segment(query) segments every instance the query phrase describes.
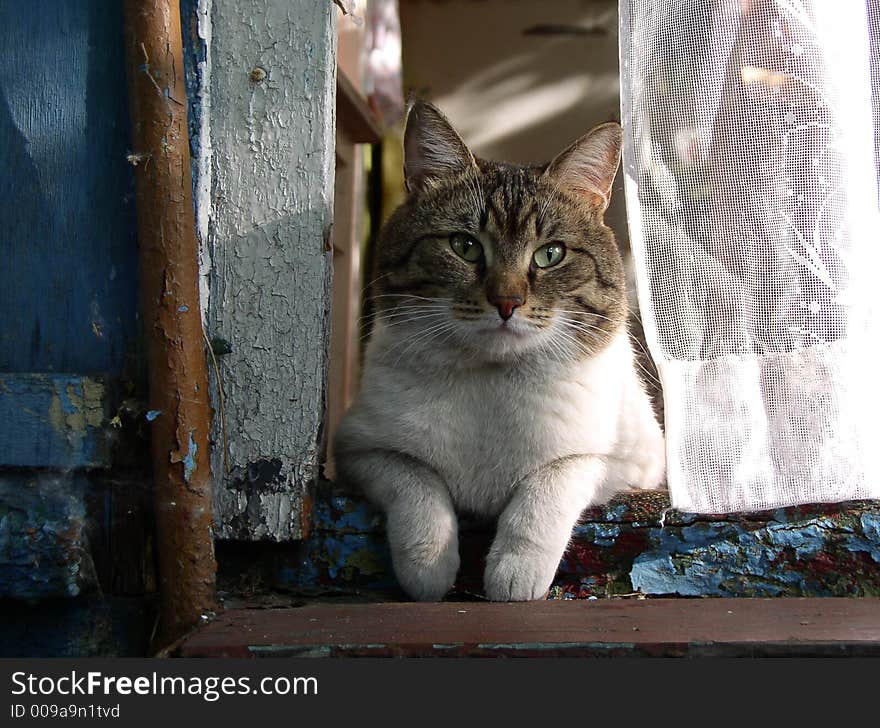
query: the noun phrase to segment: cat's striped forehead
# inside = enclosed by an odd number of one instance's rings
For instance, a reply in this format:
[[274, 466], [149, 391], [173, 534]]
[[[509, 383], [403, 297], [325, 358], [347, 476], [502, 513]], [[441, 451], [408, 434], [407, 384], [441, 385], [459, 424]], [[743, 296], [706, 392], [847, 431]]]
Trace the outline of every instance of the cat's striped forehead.
[[538, 170], [510, 165], [491, 165], [484, 163], [481, 176], [482, 198], [483, 207], [480, 212], [480, 229], [488, 232], [494, 239], [506, 244], [501, 244], [498, 254], [521, 252], [517, 249], [539, 234], [539, 220], [542, 206], [538, 191]]
[[492, 258], [502, 264], [517, 265], [530, 256], [538, 242], [553, 240], [556, 235], [579, 223], [571, 219], [570, 200], [566, 200], [553, 185], [541, 180], [544, 167], [519, 165], [477, 160], [479, 174], [468, 174], [460, 177], [457, 183], [437, 190], [431, 206], [438, 216], [437, 220], [441, 225], [458, 226], [463, 230], [472, 233], [483, 233], [482, 240], [489, 241], [492, 248]]

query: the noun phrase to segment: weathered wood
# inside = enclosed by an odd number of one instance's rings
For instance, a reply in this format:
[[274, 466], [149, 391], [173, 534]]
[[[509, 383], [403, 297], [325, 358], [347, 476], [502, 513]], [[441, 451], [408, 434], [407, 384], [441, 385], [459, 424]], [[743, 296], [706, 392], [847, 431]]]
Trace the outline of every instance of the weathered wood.
[[[207, 318], [209, 334], [229, 352], [218, 358], [228, 452], [216, 447], [213, 464], [219, 485], [216, 497], [218, 538], [284, 540], [302, 536], [303, 496], [317, 476], [320, 457], [328, 342], [335, 122], [336, 12], [333, 4], [308, 0], [212, 0], [210, 107], [213, 191], [210, 227], [211, 287]], [[214, 419], [214, 442], [224, 442], [222, 415]], [[215, 389], [214, 408], [221, 414], [219, 392]]]
[[138, 596], [155, 593], [157, 589], [156, 566], [154, 558], [155, 544], [155, 527], [152, 478], [149, 472], [116, 466], [109, 472], [89, 472], [85, 495], [86, 511], [86, 537], [101, 593], [119, 596]]
[[129, 147], [120, 5], [102, 0], [37, 1], [28, 3], [0, 2], [0, 141], [0, 207], [2, 258], [0, 265], [0, 372], [65, 372], [89, 375], [119, 373], [138, 333], [136, 284], [137, 264], [131, 173], [126, 157]]
[[0, 474], [0, 599], [34, 600], [77, 596], [98, 586], [87, 537], [87, 516], [86, 493], [89, 479], [82, 473], [48, 473], [36, 471]]
[[330, 344], [329, 381], [326, 417], [327, 443], [327, 456], [324, 474], [332, 479], [336, 474], [333, 459], [333, 437], [340, 421], [356, 395], [359, 377], [361, 346], [360, 323], [362, 280], [362, 248], [364, 200], [363, 193], [364, 172], [360, 146], [352, 141], [341, 125], [337, 130], [333, 250], [332, 332]]
[[334, 204], [332, 318], [327, 405], [325, 426], [327, 447], [324, 475], [332, 479], [335, 475], [333, 444], [336, 428], [356, 395], [359, 382], [362, 337], [360, 329], [363, 287], [363, 256], [367, 231], [364, 225], [366, 206], [363, 143], [379, 143], [382, 131], [363, 94], [366, 28], [343, 17], [339, 21], [336, 107], [337, 113], [335, 186]]
[[[707, 517], [671, 511], [666, 493], [632, 493], [584, 513], [559, 567], [550, 595], [559, 599], [606, 597], [625, 594], [739, 597], [802, 596], [880, 596], [880, 502], [811, 505], [758, 513]], [[306, 595], [329, 592], [399, 596], [390, 561], [381, 515], [362, 499], [323, 482], [316, 497], [313, 537], [296, 552], [280, 553], [267, 562], [261, 574], [262, 587]], [[482, 595], [483, 557], [493, 536], [492, 526], [469, 523], [460, 528], [461, 567], [453, 595]]]
[[199, 276], [190, 166], [185, 81], [178, 0], [126, 0], [126, 56], [129, 79], [133, 149], [138, 158], [136, 181], [142, 304], [148, 354], [150, 408], [155, 414], [151, 429], [161, 612], [157, 643], [163, 644], [181, 635], [213, 608], [215, 570], [212, 529], [212, 496], [209, 451], [210, 410], [204, 337], [199, 309]]
[[339, 128], [352, 143], [378, 143], [382, 137], [382, 130], [380, 125], [359, 88], [348, 76], [346, 72], [339, 68], [337, 76], [337, 115]]
[[510, 604], [455, 602], [432, 604], [396, 603], [374, 604], [313, 604], [293, 609], [228, 611], [187, 640], [180, 651], [184, 657], [377, 656], [469, 656], [492, 657], [570, 656], [863, 655], [880, 656], [880, 599], [723, 599], [663, 600], [552, 601]]
[[[6, 653], [40, 644], [48, 650], [54, 640], [60, 652], [112, 632], [110, 608], [96, 620], [101, 625], [89, 630], [95, 604], [90, 595], [120, 585], [102, 566], [113, 561], [128, 593], [144, 594], [152, 557], [152, 509], [144, 500], [143, 474], [134, 475], [147, 441], [137, 435], [147, 424], [140, 409], [137, 303], [137, 247], [128, 115], [122, 4], [95, 0], [38, 1], [31, 3], [0, 3], [0, 216], [2, 222], [0, 283], [0, 597], [3, 601], [0, 642]], [[120, 478], [119, 462], [125, 461], [132, 479]], [[104, 495], [112, 511], [99, 508]]]
[[0, 473], [0, 598], [27, 601], [69, 598], [97, 591], [106, 594], [139, 596], [156, 591], [152, 489], [149, 474], [138, 470], [116, 468], [112, 471], [98, 470], [55, 471], [44, 469], [19, 469]]
[[110, 464], [111, 454], [110, 442], [106, 432], [107, 420], [105, 386], [102, 379], [62, 374], [0, 374], [0, 466], [39, 466], [66, 468], [89, 467], [105, 467]]

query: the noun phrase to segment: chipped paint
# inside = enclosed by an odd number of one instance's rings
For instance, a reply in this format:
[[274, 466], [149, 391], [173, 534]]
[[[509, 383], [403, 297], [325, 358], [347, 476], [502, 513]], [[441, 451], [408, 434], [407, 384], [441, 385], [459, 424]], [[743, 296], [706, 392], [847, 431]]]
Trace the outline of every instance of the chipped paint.
[[837, 514], [795, 518], [776, 511], [774, 518], [785, 519], [762, 522], [702, 522], [651, 534], [648, 548], [634, 559], [631, 575], [633, 588], [647, 594], [659, 595], [676, 594], [687, 596], [875, 596], [880, 594], [880, 545], [870, 527], [877, 521], [878, 507], [875, 503], [869, 511], [843, 510]]
[[53, 374], [0, 374], [0, 419], [13, 425], [0, 429], [0, 465], [68, 467], [85, 466], [95, 467], [109, 464], [109, 443], [104, 431], [106, 400], [105, 384], [99, 379]]
[[227, 515], [225, 533], [227, 538], [256, 539], [278, 539], [278, 534], [288, 533], [299, 526], [291, 521], [298, 516], [289, 494], [292, 468], [279, 458], [259, 458], [245, 465], [232, 469], [228, 476], [229, 487], [217, 496]]
[[248, 647], [248, 652], [252, 654], [260, 656], [279, 657], [328, 657], [332, 656], [332, 650], [330, 646], [324, 645], [300, 646], [295, 647], [285, 646], [269, 646], [256, 645]]
[[381, 515], [368, 504], [359, 499], [330, 493], [330, 484], [324, 483], [315, 502], [313, 531], [311, 537], [303, 543], [297, 557], [277, 570], [277, 583], [287, 589], [306, 592], [319, 591], [347, 592], [365, 590], [400, 595], [391, 567], [391, 560], [382, 526]]
[[[562, 560], [549, 596], [560, 599], [658, 595], [719, 596], [868, 596], [880, 594], [880, 503], [823, 504], [752, 514], [708, 517], [670, 511], [667, 498], [653, 494], [631, 494], [585, 513]], [[385, 593], [396, 588], [380, 514], [366, 502], [323, 483], [315, 502], [315, 533], [303, 546], [299, 559], [276, 571], [277, 586], [293, 591], [375, 591]], [[455, 591], [461, 594], [481, 594], [482, 556], [491, 541], [491, 533], [463, 528], [459, 537], [463, 564]]]
[[150, 410], [145, 413], [145, 419], [149, 422], [153, 421], [162, 414], [160, 410]]
[[96, 585], [96, 577], [87, 542], [85, 496], [88, 485], [85, 477], [77, 474], [61, 475], [22, 475], [8, 474], [0, 477], [0, 597], [28, 600], [76, 596]]
[[53, 382], [54, 389], [49, 409], [49, 422], [56, 431], [70, 438], [83, 438], [87, 428], [101, 427], [104, 416], [104, 386], [100, 382], [83, 378], [77, 381]]
[[[186, 444], [187, 449], [184, 454], [180, 449], [170, 452], [169, 461], [173, 464], [182, 463], [184, 470], [184, 481], [189, 483], [197, 466], [196, 456], [198, 452], [198, 446], [195, 440], [195, 436], [196, 430], [190, 430], [188, 436]], [[178, 433], [178, 438], [180, 437], [180, 433]]]
[[186, 455], [183, 459], [184, 471], [184, 479], [189, 482], [196, 467], [195, 457], [198, 451], [198, 448], [194, 438], [194, 430], [190, 432], [188, 444], [188, 450]]
[[[193, 203], [180, 6], [147, 3], [142, 7], [127, 3], [125, 20], [126, 64], [129, 70], [132, 146], [138, 151], [152, 154], [153, 162], [133, 168], [137, 201], [141, 283], [150, 403], [166, 415], [151, 423], [152, 463], [156, 508], [160, 617], [155, 639], [157, 644], [171, 642], [200, 621], [201, 615], [214, 608], [213, 497], [209, 452], [211, 414], [203, 326], [198, 317], [177, 315], [178, 306], [198, 301], [199, 272], [197, 261], [198, 248]], [[148, 74], [134, 72], [141, 61], [149, 64]], [[167, 99], [156, 93], [156, 86], [167, 88]], [[176, 508], [166, 507], [174, 500]]]
[[[336, 13], [330, 6], [308, 0], [211, 0], [210, 80], [210, 166], [212, 199], [222, 199], [210, 212], [208, 238], [211, 266], [207, 330], [211, 338], [222, 338], [232, 345], [213, 372], [214, 442], [224, 440], [217, 375], [222, 383], [228, 453], [217, 447], [212, 454], [212, 469], [217, 482], [215, 506], [217, 538], [279, 541], [302, 538], [303, 495], [315, 484], [319, 473], [326, 378], [332, 253], [324, 249], [324, 231], [332, 220], [335, 126]], [[252, 462], [276, 458], [283, 462], [276, 490], [250, 494], [236, 486], [236, 481]], [[267, 70], [271, 82], [252, 84], [248, 73], [257, 65]], [[299, 58], [302, 63], [290, 65], [290, 58]]]

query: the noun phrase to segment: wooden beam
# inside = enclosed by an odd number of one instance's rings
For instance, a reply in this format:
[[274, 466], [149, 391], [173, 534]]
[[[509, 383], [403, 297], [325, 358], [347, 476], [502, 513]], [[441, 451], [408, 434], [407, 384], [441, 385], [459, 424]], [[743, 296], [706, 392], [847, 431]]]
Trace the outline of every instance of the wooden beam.
[[293, 609], [228, 611], [187, 640], [180, 651], [184, 657], [242, 657], [293, 656], [448, 657], [655, 656], [869, 655], [880, 656], [880, 599], [780, 599], [755, 599], [551, 601], [503, 604], [474, 602], [354, 604], [313, 604]]
[[217, 476], [217, 537], [221, 539], [282, 541], [302, 538], [308, 531], [308, 492], [318, 476], [321, 457], [329, 337], [335, 129], [336, 10], [332, 4], [301, 0], [212, 0], [210, 99], [212, 191], [209, 238], [211, 265], [207, 326], [212, 339], [222, 340], [226, 353], [218, 358], [223, 403], [216, 388], [215, 406], [226, 414], [215, 418], [215, 442], [228, 441], [228, 449], [216, 448], [213, 470]]
[[342, 132], [352, 143], [377, 143], [381, 140], [383, 132], [381, 126], [369, 106], [367, 101], [342, 69], [338, 67], [337, 72], [336, 98], [337, 108], [337, 122]]

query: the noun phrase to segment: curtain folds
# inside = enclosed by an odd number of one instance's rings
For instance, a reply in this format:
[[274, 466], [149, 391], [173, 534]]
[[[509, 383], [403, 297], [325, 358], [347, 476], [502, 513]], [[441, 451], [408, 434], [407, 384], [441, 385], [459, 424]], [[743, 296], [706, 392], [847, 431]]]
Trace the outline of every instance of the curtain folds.
[[805, 0], [620, 0], [621, 87], [626, 197], [642, 315], [649, 344], [664, 385], [669, 484], [674, 507], [703, 514], [753, 510], [805, 503], [880, 497], [880, 322], [878, 318], [880, 233], [872, 94], [870, 21], [877, 27], [877, 2]]

